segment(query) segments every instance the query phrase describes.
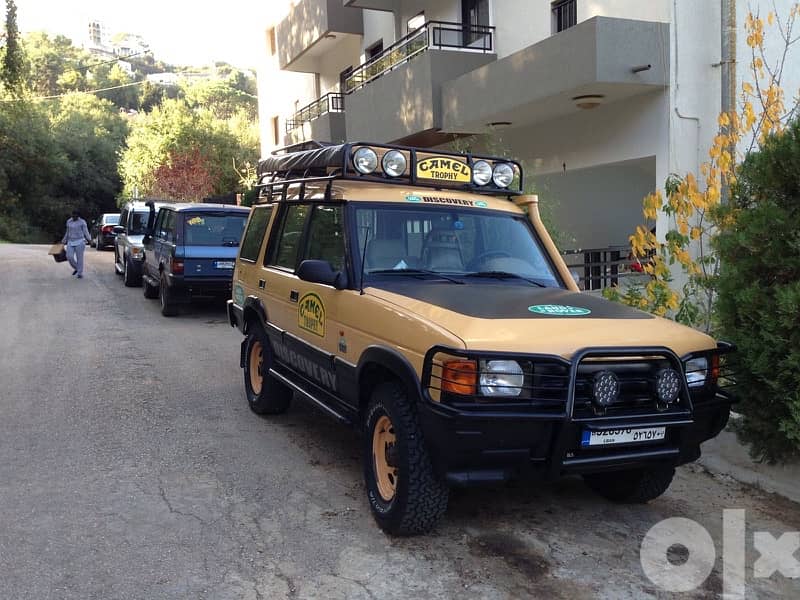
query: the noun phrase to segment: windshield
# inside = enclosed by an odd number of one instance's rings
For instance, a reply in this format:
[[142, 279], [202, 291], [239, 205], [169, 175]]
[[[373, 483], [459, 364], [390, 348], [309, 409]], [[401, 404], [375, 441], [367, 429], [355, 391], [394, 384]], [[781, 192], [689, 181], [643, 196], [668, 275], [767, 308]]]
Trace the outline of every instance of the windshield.
[[360, 206], [355, 209], [358, 232], [359, 253], [363, 253], [365, 276], [412, 274], [445, 274], [465, 277], [479, 275], [484, 279], [511, 280], [515, 278], [550, 287], [561, 287], [554, 270], [526, 218], [516, 214], [447, 207], [427, 207], [424, 211], [389, 204]]
[[128, 219], [128, 234], [133, 235], [144, 235], [149, 215], [149, 212], [132, 212]]
[[104, 215], [104, 223], [107, 225], [116, 225], [119, 223], [120, 215], [118, 214], [111, 214], [107, 215]]
[[248, 215], [241, 213], [231, 214], [219, 213], [209, 214], [187, 213], [183, 215], [184, 221], [185, 243], [189, 245], [212, 246], [238, 246]]

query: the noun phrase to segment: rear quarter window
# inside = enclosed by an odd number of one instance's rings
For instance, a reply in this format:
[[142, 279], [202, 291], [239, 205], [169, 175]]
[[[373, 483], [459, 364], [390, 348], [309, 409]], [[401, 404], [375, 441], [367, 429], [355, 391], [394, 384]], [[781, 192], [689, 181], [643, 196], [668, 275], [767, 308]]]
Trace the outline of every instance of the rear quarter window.
[[258, 206], [253, 208], [251, 216], [241, 244], [240, 255], [240, 259], [255, 262], [258, 258], [259, 254], [273, 208], [272, 206]]

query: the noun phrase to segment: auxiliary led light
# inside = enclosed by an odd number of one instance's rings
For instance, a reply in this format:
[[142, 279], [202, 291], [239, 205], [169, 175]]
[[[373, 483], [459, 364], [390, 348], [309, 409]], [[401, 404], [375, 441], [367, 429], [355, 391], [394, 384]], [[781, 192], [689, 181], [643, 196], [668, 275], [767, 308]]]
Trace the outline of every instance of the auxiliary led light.
[[593, 384], [593, 395], [595, 404], [601, 408], [605, 408], [615, 402], [619, 396], [620, 390], [620, 383], [618, 377], [611, 371], [604, 370], [595, 374]]
[[378, 163], [377, 154], [371, 148], [361, 147], [356, 150], [353, 156], [353, 163], [356, 170], [363, 174], [371, 174], [377, 169]]
[[473, 173], [472, 177], [474, 184], [481, 186], [488, 184], [492, 177], [492, 168], [490, 164], [482, 159], [473, 163], [472, 169]]
[[401, 152], [396, 150], [390, 150], [382, 157], [382, 167], [385, 174], [391, 177], [397, 177], [403, 175], [406, 169], [407, 163], [405, 155]]
[[666, 368], [659, 371], [656, 377], [656, 393], [660, 401], [666, 404], [672, 404], [678, 399], [682, 384], [681, 377], [675, 369]]

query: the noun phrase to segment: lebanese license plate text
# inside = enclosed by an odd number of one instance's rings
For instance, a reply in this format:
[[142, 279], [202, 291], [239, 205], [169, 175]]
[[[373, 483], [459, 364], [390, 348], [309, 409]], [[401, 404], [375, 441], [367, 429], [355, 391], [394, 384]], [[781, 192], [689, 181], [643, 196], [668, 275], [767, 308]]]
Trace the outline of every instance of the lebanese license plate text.
[[234, 262], [232, 261], [216, 261], [214, 266], [218, 269], [233, 269], [234, 267]]
[[618, 444], [642, 442], [649, 442], [661, 440], [665, 439], [666, 427], [654, 427], [652, 428], [620, 429], [596, 431], [584, 430], [582, 436], [581, 445], [585, 447], [590, 446], [611, 445]]

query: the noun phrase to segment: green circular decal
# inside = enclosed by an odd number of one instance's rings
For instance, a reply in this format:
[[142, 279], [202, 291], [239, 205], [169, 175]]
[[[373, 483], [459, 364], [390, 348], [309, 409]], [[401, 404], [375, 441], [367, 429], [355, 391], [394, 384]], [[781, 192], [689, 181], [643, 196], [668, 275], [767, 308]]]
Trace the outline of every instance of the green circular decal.
[[475, 202], [475, 206], [484, 208], [488, 207], [488, 203], [485, 201], [480, 200]]
[[245, 299], [244, 296], [244, 292], [243, 287], [237, 284], [234, 288], [234, 299], [239, 305], [243, 305]]
[[406, 195], [405, 199], [410, 202], [422, 202], [422, 198], [420, 196], [414, 195]]
[[557, 316], [582, 316], [592, 313], [589, 309], [582, 308], [566, 305], [547, 304], [543, 305], [537, 305], [529, 306], [528, 311], [539, 314]]

